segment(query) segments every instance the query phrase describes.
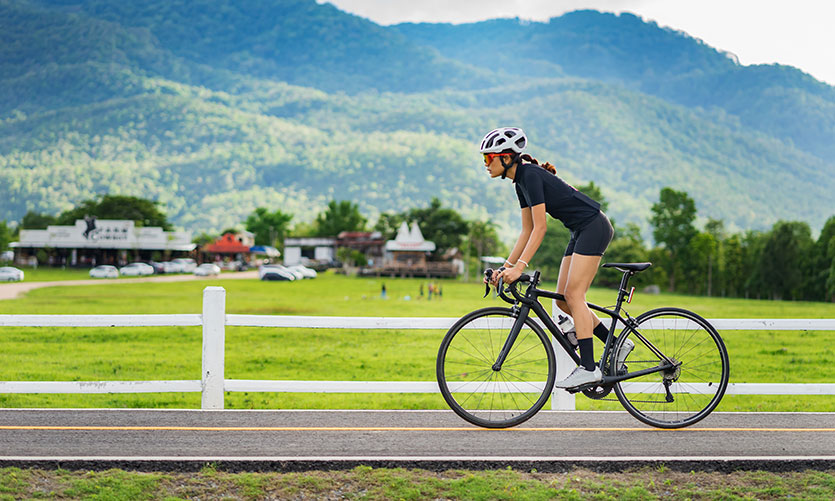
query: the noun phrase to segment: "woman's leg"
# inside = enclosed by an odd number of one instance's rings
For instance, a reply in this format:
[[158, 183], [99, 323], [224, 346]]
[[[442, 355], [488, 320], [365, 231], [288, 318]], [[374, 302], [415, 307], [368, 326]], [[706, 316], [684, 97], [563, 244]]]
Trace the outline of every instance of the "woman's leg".
[[[560, 265], [560, 274], [557, 280], [557, 294], [561, 294], [565, 297], [565, 288], [568, 281], [569, 271], [571, 268], [571, 256], [564, 256]], [[573, 317], [575, 316], [571, 309], [571, 305], [564, 301], [557, 300], [557, 307]], [[592, 318], [592, 325], [591, 323], [592, 332], [601, 323], [599, 318], [588, 309], [588, 306], [585, 306]], [[584, 294], [583, 304], [585, 305], [585, 291]], [[583, 257], [596, 257], [594, 256], [580, 256]], [[594, 279], [594, 275], [591, 276], [592, 280]], [[594, 273], [598, 273], [596, 269]], [[600, 262], [598, 257], [598, 264]]]
[[601, 257], [576, 254], [571, 255], [569, 270], [564, 290], [567, 305], [573, 316], [578, 339], [587, 339], [592, 337], [594, 327], [600, 322], [587, 306], [586, 301], [586, 294], [597, 272]]
[[586, 293], [596, 273], [601, 256], [580, 255], [575, 253], [572, 256], [565, 288], [566, 301], [573, 314], [574, 322], [580, 350], [581, 365], [565, 379], [555, 384], [556, 388], [570, 388], [600, 381], [602, 377], [602, 372], [596, 365], [592, 340], [594, 323], [593, 318], [596, 318], [586, 304]]
[[[563, 257], [559, 270], [556, 292], [564, 295], [566, 282], [567, 283], [571, 261], [571, 255]], [[567, 314], [571, 315], [570, 309], [567, 303], [562, 300], [555, 300], [558, 308]]]

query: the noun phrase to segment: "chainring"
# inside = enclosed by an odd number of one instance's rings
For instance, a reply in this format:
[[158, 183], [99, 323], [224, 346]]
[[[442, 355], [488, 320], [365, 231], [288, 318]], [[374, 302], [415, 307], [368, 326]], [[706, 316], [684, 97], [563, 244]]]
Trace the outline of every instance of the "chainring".
[[589, 388], [582, 390], [582, 393], [587, 397], [591, 399], [601, 399], [609, 395], [613, 388], [612, 383], [607, 385], [599, 385]]

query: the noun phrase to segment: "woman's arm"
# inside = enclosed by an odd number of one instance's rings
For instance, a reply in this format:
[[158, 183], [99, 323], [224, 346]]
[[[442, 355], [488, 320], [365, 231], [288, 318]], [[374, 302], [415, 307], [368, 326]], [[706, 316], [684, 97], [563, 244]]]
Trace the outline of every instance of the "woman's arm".
[[517, 261], [518, 257], [522, 254], [527, 244], [534, 226], [531, 214], [531, 209], [527, 207], [522, 209], [521, 208], [522, 219], [522, 229], [516, 243], [511, 252], [505, 265], [514, 265]]
[[[524, 271], [528, 264], [535, 254], [543, 239], [547, 229], [547, 225], [545, 208], [545, 204], [539, 204], [531, 208], [526, 208], [522, 210], [523, 214], [523, 227], [522, 232], [508, 259], [514, 264], [513, 267], [504, 270], [500, 275], [505, 282], [510, 283], [515, 282]], [[497, 277], [494, 283], [498, 281], [498, 275]]]
[[532, 260], [542, 241], [547, 230], [547, 225], [545, 205], [544, 203], [535, 206], [531, 208], [532, 230], [528, 239], [527, 243], [516, 262], [515, 267], [523, 266], [526, 268], [528, 263]]

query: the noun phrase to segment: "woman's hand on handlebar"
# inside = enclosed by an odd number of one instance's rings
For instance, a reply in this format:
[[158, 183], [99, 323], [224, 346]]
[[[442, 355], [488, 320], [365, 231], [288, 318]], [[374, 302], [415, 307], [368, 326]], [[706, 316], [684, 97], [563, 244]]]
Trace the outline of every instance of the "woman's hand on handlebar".
[[503, 283], [511, 284], [517, 281], [523, 273], [521, 269], [514, 267], [510, 267], [512, 268], [507, 268], [498, 273], [494, 273], [491, 280], [492, 284], [495, 286], [497, 285], [500, 278], [505, 282]]

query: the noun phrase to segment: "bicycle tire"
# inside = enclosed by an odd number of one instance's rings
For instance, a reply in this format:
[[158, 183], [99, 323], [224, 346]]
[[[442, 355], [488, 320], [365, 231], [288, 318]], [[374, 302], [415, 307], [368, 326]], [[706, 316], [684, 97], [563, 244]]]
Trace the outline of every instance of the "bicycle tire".
[[[663, 353], [681, 364], [677, 369], [663, 371], [619, 382], [614, 387], [617, 397], [626, 410], [637, 419], [651, 426], [669, 429], [689, 426], [703, 419], [714, 410], [724, 396], [729, 378], [729, 362], [727, 350], [720, 336], [710, 323], [695, 313], [680, 308], [664, 307], [645, 312], [636, 318], [637, 330]], [[635, 346], [624, 362], [630, 372], [657, 366], [662, 359], [651, 352], [635, 334], [635, 329], [628, 327], [623, 330], [613, 353], [617, 353], [627, 338], [632, 338]], [[610, 364], [612, 374], [619, 369], [614, 364]], [[668, 401], [668, 392], [673, 401]], [[664, 390], [668, 382], [670, 389]]]
[[492, 367], [516, 319], [510, 308], [490, 307], [471, 312], [460, 319], [449, 329], [440, 346], [436, 362], [436, 374], [441, 393], [452, 410], [465, 420], [475, 425], [488, 428], [505, 428], [515, 426], [531, 418], [547, 401], [553, 389], [556, 372], [556, 361], [550, 338], [532, 318], [527, 318], [501, 370], [495, 372]]

